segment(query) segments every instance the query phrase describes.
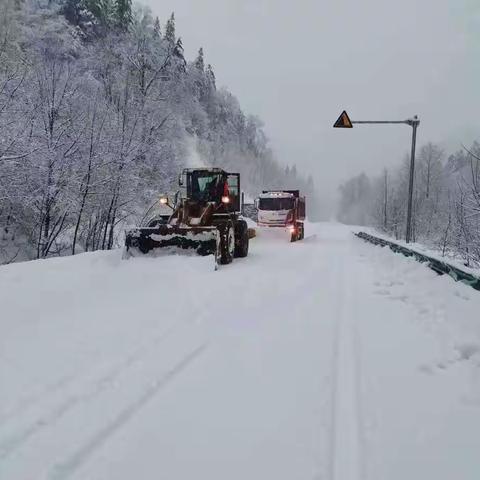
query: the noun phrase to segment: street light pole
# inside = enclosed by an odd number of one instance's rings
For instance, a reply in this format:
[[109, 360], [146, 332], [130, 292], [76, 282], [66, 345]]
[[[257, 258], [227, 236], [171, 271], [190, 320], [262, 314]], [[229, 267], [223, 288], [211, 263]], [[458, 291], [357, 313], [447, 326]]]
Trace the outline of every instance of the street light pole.
[[416, 139], [417, 129], [420, 122], [416, 115], [409, 124], [412, 126], [412, 139], [411, 154], [409, 174], [409, 181], [408, 204], [407, 212], [406, 229], [406, 243], [410, 243], [412, 235], [412, 215], [413, 193], [414, 181], [415, 161]]
[[411, 154], [409, 178], [408, 203], [406, 225], [406, 236], [405, 234], [406, 243], [410, 243], [412, 236], [412, 213], [413, 195], [414, 179], [415, 159], [416, 141], [417, 129], [420, 121], [416, 115], [412, 119], [393, 121], [351, 121], [346, 111], [343, 111], [342, 113], [335, 123], [333, 128], [352, 128], [354, 124], [406, 124], [412, 127], [412, 137]]

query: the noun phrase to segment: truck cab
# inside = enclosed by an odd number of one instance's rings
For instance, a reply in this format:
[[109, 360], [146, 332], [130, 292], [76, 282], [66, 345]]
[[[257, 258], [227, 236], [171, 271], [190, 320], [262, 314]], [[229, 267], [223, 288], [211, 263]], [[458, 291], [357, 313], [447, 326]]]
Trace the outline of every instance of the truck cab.
[[299, 190], [280, 190], [278, 191], [263, 191], [256, 200], [257, 214], [257, 224], [261, 227], [274, 227], [288, 229], [292, 235], [292, 241], [301, 240], [304, 235], [304, 228], [303, 221], [305, 218], [305, 197], [300, 196]]

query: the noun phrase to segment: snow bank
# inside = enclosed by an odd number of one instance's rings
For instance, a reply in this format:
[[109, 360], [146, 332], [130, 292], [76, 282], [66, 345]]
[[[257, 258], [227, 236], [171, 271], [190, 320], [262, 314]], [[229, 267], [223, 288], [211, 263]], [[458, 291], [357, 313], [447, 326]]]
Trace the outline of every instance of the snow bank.
[[356, 227], [356, 231], [364, 231], [380, 238], [394, 242], [400, 245], [444, 262], [448, 262], [449, 264], [458, 268], [468, 273], [470, 273], [476, 276], [480, 276], [480, 268], [466, 266], [459, 255], [449, 254], [444, 255], [437, 249], [431, 248], [417, 242], [412, 242], [407, 244], [403, 239], [396, 239], [383, 233], [379, 232], [375, 229], [366, 227]]

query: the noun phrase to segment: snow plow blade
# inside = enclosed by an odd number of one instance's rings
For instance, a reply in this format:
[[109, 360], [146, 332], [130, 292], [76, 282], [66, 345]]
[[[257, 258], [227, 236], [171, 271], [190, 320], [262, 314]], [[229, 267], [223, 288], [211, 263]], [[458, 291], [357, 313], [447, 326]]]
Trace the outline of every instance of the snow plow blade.
[[182, 253], [193, 252], [202, 256], [211, 255], [217, 255], [217, 247], [219, 239], [219, 230], [215, 227], [201, 227], [177, 226], [165, 224], [154, 227], [146, 227], [130, 229], [126, 232], [125, 249], [125, 254], [126, 258], [139, 255], [160, 252], [171, 253]]

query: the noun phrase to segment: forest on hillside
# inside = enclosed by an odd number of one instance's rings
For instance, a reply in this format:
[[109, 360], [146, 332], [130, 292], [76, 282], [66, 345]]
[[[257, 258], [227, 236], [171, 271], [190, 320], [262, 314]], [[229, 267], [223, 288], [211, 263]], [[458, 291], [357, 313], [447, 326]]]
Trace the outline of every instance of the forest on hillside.
[[226, 88], [218, 88], [214, 71], [201, 47], [192, 61], [186, 59], [173, 14], [163, 23], [150, 10], [128, 0], [0, 0], [0, 263], [111, 248], [122, 244], [124, 225], [137, 221], [160, 193], [175, 191], [178, 173], [185, 166], [211, 165], [242, 173], [242, 187], [252, 196], [263, 188], [301, 188], [309, 198], [309, 216], [316, 217], [313, 179], [301, 176], [293, 164], [285, 169], [276, 162], [259, 118], [243, 112], [237, 99]]
[[[449, 155], [437, 144], [429, 143], [421, 147], [417, 155], [414, 182], [412, 240], [434, 248], [443, 255], [461, 258], [466, 266], [480, 266], [480, 144], [475, 141], [472, 146], [463, 148]], [[404, 238], [406, 227], [406, 213], [410, 158], [406, 157], [397, 168], [385, 169], [378, 177], [370, 177], [362, 173], [345, 182], [340, 188], [339, 219], [345, 223], [371, 226], [397, 239]]]

